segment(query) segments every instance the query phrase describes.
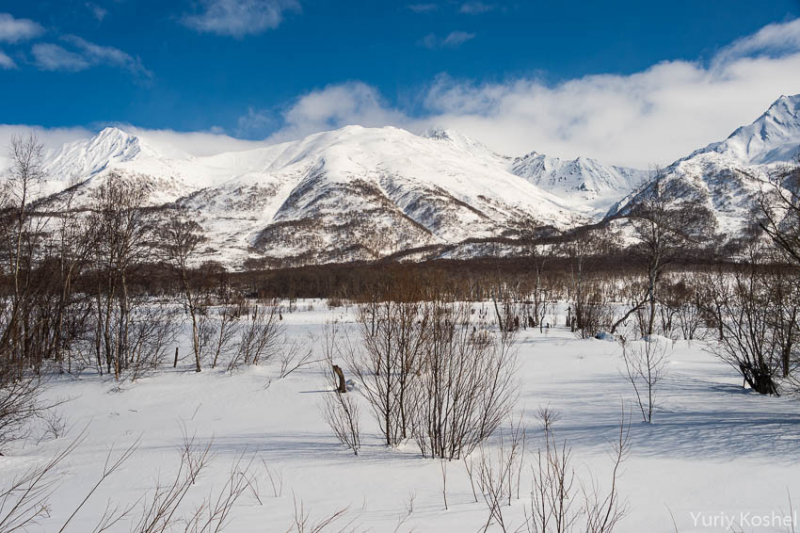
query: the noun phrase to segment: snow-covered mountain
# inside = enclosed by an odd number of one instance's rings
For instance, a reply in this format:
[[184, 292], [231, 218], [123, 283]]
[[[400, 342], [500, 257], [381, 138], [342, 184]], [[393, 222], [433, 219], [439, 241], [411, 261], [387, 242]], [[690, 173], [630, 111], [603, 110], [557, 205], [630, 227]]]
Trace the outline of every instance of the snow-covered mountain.
[[536, 227], [563, 227], [572, 220], [587, 220], [590, 209], [550, 193], [507, 171], [509, 158], [495, 154], [480, 144], [454, 132], [431, 131], [421, 137], [397, 128], [366, 128], [351, 126], [335, 131], [317, 134], [295, 142], [198, 158], [113, 127], [102, 131], [93, 139], [69, 144], [48, 158], [46, 166], [52, 191], [75, 183], [73, 205], [89, 202], [91, 191], [112, 172], [140, 179], [150, 195], [152, 206], [176, 202], [191, 208], [208, 235], [207, 256], [235, 265], [249, 258], [283, 259], [293, 263], [331, 261], [370, 260], [420, 247], [455, 244], [467, 240], [517, 236]]
[[766, 165], [788, 161], [800, 155], [800, 95], [782, 96], [772, 104], [768, 110], [750, 125], [740, 127], [725, 140], [711, 145], [694, 153], [690, 158], [697, 155], [714, 152], [748, 165]]
[[[679, 201], [692, 201], [705, 208], [715, 217], [719, 232], [732, 237], [750, 223], [753, 195], [759, 191], [758, 181], [752, 178], [764, 178], [777, 167], [792, 161], [800, 154], [800, 95], [781, 97], [762, 115], [749, 125], [739, 128], [723, 141], [711, 144], [674, 163], [663, 170], [661, 178], [665, 192]], [[652, 192], [652, 181], [624, 198], [609, 209], [608, 218], [623, 215], [642, 198]]]
[[[291, 142], [195, 157], [158, 136], [107, 128], [91, 139], [69, 143], [47, 156], [45, 168], [49, 180], [41, 194], [55, 206], [69, 186], [75, 207], [90, 201], [92, 190], [113, 172], [139, 180], [154, 207], [176, 202], [192, 209], [208, 236], [205, 256], [235, 267], [248, 259], [274, 260], [289, 264], [376, 259], [400, 253], [413, 258], [515, 253], [513, 246], [500, 250], [491, 242], [520, 236], [538, 228], [561, 229], [600, 218], [622, 215], [650, 190], [651, 172], [605, 165], [593, 159], [562, 160], [534, 152], [518, 159], [498, 154], [456, 131], [435, 129], [418, 136], [401, 129], [351, 126]], [[715, 215], [721, 231], [733, 234], [747, 222], [752, 195], [756, 191], [751, 175], [761, 175], [800, 153], [800, 95], [780, 98], [757, 121], [665, 168], [667, 191], [681, 201], [696, 200]]]
[[573, 160], [564, 160], [535, 152], [513, 160], [510, 167], [511, 172], [528, 180], [535, 185], [561, 197], [573, 200], [578, 199], [595, 209], [606, 210], [622, 196], [628, 193], [649, 179], [651, 172], [629, 168], [606, 165], [594, 159], [580, 157]]

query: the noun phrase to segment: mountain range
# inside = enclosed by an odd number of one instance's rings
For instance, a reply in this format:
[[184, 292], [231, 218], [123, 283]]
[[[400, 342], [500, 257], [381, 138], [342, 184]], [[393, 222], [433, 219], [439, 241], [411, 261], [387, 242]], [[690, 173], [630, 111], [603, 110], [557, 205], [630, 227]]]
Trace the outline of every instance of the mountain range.
[[[159, 138], [108, 127], [92, 138], [69, 143], [45, 155], [44, 169], [48, 178], [40, 193], [45, 201], [58, 199], [68, 187], [74, 192], [76, 205], [87, 202], [89, 193], [113, 173], [141, 180], [147, 188], [149, 205], [179, 204], [191, 210], [207, 235], [202, 256], [236, 268], [249, 260], [290, 265], [377, 259], [402, 253], [411, 258], [466, 256], [500, 252], [486, 243], [529, 235], [534, 231], [559, 231], [578, 225], [622, 215], [646, 193], [655, 172], [608, 165], [590, 158], [563, 160], [535, 152], [516, 158], [498, 154], [476, 141], [451, 130], [432, 129], [419, 136], [394, 127], [374, 128], [351, 126], [286, 143], [202, 157], [193, 156]], [[800, 156], [800, 95], [779, 98], [760, 118], [732, 133], [727, 139], [698, 150], [659, 172], [683, 198], [702, 202], [714, 214], [721, 232], [733, 234], [747, 221], [750, 198], [756, 187], [751, 178]]]

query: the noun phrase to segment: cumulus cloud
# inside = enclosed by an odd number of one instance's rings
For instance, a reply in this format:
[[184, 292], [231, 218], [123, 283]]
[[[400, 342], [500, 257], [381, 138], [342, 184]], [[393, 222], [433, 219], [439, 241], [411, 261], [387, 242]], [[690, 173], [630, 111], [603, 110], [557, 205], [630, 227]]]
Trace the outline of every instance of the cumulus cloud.
[[0, 50], [0, 69], [4, 69], [8, 70], [17, 68], [15, 61], [9, 56]]
[[236, 37], [240, 38], [249, 35], [262, 33], [268, 30], [277, 28], [281, 23], [286, 12], [300, 11], [300, 3], [296, 0], [201, 0], [202, 10], [198, 13], [184, 16], [183, 23], [196, 31]]
[[[723, 139], [738, 127], [754, 120], [780, 95], [800, 93], [800, 44], [787, 37], [796, 33], [799, 21], [771, 25], [722, 49], [707, 63], [696, 61], [667, 61], [630, 75], [592, 75], [552, 84], [536, 78], [520, 78], [492, 83], [455, 79], [443, 74], [431, 82], [421, 95], [423, 112], [409, 112], [387, 105], [376, 89], [363, 84], [348, 83], [305, 95], [284, 115], [285, 125], [274, 137], [284, 139], [346, 124], [395, 125], [419, 132], [431, 126], [451, 127], [476, 138], [500, 153], [518, 155], [534, 150], [565, 158], [589, 156], [611, 163], [647, 168], [655, 164], [665, 165], [709, 143]], [[311, 107], [313, 120], [296, 120], [308, 116]], [[338, 105], [342, 102], [360, 102], [360, 105]]]
[[[413, 100], [414, 111], [390, 104], [375, 87], [356, 81], [332, 85], [301, 95], [282, 110], [249, 109], [238, 124], [242, 136], [266, 138], [271, 144], [353, 124], [371, 127], [394, 125], [419, 133], [432, 126], [451, 127], [481, 141], [501, 154], [520, 155], [533, 150], [565, 158], [589, 156], [611, 163], [647, 168], [654, 164], [667, 164], [709, 143], [723, 139], [737, 127], [755, 120], [779, 95], [800, 93], [800, 46], [787, 39], [799, 22], [792, 21], [767, 27], [724, 48], [708, 61], [665, 61], [640, 72], [627, 75], [608, 74], [587, 76], [552, 84], [531, 76], [490, 83], [452, 78], [444, 74], [429, 83]], [[179, 147], [186, 152], [200, 155], [264, 145], [264, 141], [253, 144], [212, 133], [155, 132], [135, 129], [144, 136]], [[0, 146], [5, 130], [0, 126]]]
[[143, 65], [140, 59], [114, 47], [97, 45], [75, 35], [62, 36], [62, 41], [72, 46], [72, 50], [50, 43], [39, 43], [33, 46], [32, 51], [37, 66], [43, 70], [77, 72], [101, 65], [116, 67], [127, 70], [134, 74], [146, 77], [153, 76]]
[[429, 49], [446, 48], [456, 48], [476, 37], [475, 33], [470, 33], [459, 31], [455, 31], [442, 38], [434, 34], [430, 34], [420, 40], [419, 44]]
[[378, 127], [388, 125], [405, 124], [408, 120], [404, 114], [397, 110], [390, 108], [376, 89], [360, 82], [349, 82], [342, 84], [329, 86], [317, 91], [313, 91], [298, 98], [281, 116], [283, 127], [269, 137], [269, 142], [279, 142], [299, 138], [313, 133], [340, 128], [347, 125], [356, 124], [367, 127]]
[[483, 2], [479, 1], [468, 1], [461, 5], [459, 12], [466, 14], [480, 14], [488, 12], [494, 10], [497, 6], [493, 4], [487, 4]]
[[28, 19], [18, 19], [7, 13], [0, 13], [0, 41], [4, 42], [15, 43], [35, 38], [44, 33], [44, 28], [36, 22]]

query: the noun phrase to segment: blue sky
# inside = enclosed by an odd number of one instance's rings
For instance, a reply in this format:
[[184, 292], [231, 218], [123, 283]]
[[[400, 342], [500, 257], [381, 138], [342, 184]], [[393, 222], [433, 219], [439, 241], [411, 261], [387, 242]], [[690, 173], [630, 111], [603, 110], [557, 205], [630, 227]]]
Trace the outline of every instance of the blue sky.
[[[95, 130], [105, 124], [124, 124], [146, 129], [209, 132], [247, 139], [284, 140], [350, 123], [403, 126], [413, 130], [439, 124], [461, 129], [494, 147], [509, 145], [508, 153], [532, 148], [571, 157], [579, 151], [617, 161], [641, 164], [670, 154], [625, 155], [644, 147], [610, 148], [574, 129], [584, 124], [598, 139], [629, 130], [634, 121], [656, 114], [674, 115], [680, 96], [716, 108], [704, 120], [715, 123], [702, 131], [708, 142], [745, 119], [752, 120], [782, 93], [800, 93], [800, 75], [779, 71], [793, 66], [800, 47], [800, 1], [682, 0], [659, 2], [609, 0], [604, 2], [559, 1], [309, 0], [1, 0], [0, 5], [0, 124]], [[685, 117], [697, 117], [696, 104], [686, 106]], [[595, 122], [605, 122], [611, 130], [595, 132]], [[625, 99], [637, 112], [628, 118]], [[704, 141], [698, 134], [684, 143]], [[664, 90], [674, 91], [662, 101]]]

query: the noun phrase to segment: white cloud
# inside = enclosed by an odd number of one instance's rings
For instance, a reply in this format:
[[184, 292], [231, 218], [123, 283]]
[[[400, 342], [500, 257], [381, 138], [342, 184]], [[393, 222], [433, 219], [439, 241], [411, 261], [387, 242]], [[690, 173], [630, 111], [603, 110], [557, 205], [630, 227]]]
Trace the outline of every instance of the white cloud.
[[148, 77], [153, 76], [142, 64], [141, 60], [119, 49], [113, 47], [97, 45], [77, 36], [71, 35], [63, 37], [64, 41], [71, 44], [81, 51], [84, 57], [94, 65], [107, 65], [119, 67], [130, 71], [135, 74], [139, 74]]
[[480, 14], [488, 12], [494, 10], [497, 6], [493, 4], [487, 4], [481, 1], [468, 1], [461, 5], [459, 12], [466, 14]]
[[[594, 75], [565, 81], [554, 85], [535, 78], [518, 78], [495, 83], [483, 83], [440, 76], [429, 85], [421, 95], [424, 112], [406, 113], [385, 103], [376, 89], [359, 83], [331, 86], [303, 97], [285, 115], [285, 126], [273, 136], [283, 139], [348, 124], [401, 126], [419, 132], [433, 125], [454, 128], [483, 142], [500, 153], [518, 155], [534, 150], [564, 158], [587, 156], [611, 163], [648, 168], [655, 164], [668, 164], [698, 148], [723, 139], [738, 127], [755, 120], [780, 94], [800, 94], [800, 44], [787, 37], [795, 31], [800, 22], [792, 21], [782, 24], [774, 24], [721, 50], [708, 64], [688, 61], [667, 61], [630, 75]], [[313, 120], [300, 120], [295, 117], [307, 117], [310, 102], [316, 111]], [[340, 105], [341, 102], [361, 102], [359, 106]]]
[[122, 124], [117, 126], [124, 131], [143, 138], [145, 142], [152, 143], [165, 153], [169, 153], [169, 148], [173, 148], [183, 153], [198, 157], [206, 156], [226, 152], [231, 152], [247, 150], [265, 146], [265, 142], [248, 141], [234, 138], [217, 131], [182, 132], [166, 129], [159, 130], [140, 128], [134, 126]]
[[63, 71], [76, 72], [88, 69], [92, 65], [83, 56], [77, 53], [69, 51], [62, 47], [51, 43], [40, 43], [33, 46], [32, 51], [36, 64], [41, 70], [54, 71]]
[[737, 40], [717, 54], [715, 61], [717, 65], [729, 61], [744, 57], [756, 55], [779, 55], [800, 50], [800, 18], [786, 23], [775, 23], [766, 26], [754, 34]]
[[0, 50], [0, 69], [4, 69], [8, 70], [17, 68], [15, 61], [9, 56]]
[[289, 11], [300, 11], [300, 3], [296, 0], [201, 0], [202, 6], [201, 12], [197, 14], [186, 15], [183, 19], [184, 24], [198, 31], [230, 36], [239, 38], [277, 28], [283, 20], [285, 13]]
[[416, 13], [430, 13], [438, 10], [438, 5], [434, 3], [423, 3], [421, 4], [411, 4], [407, 6], [410, 10]]
[[265, 142], [246, 141], [215, 132], [179, 132], [171, 130], [159, 130], [139, 128], [126, 124], [104, 124], [92, 129], [79, 127], [73, 128], [44, 128], [37, 126], [0, 124], [0, 169], [4, 168], [4, 157], [13, 135], [26, 135], [32, 132], [48, 151], [55, 152], [66, 143], [93, 137], [104, 126], [115, 126], [129, 133], [140, 137], [146, 142], [156, 146], [159, 150], [177, 157], [188, 155], [199, 157], [221, 153], [247, 150], [265, 146]]
[[284, 127], [269, 137], [270, 142], [279, 142], [299, 138], [312, 133], [340, 128], [347, 125], [356, 124], [368, 127], [377, 127], [387, 125], [404, 123], [408, 120], [402, 113], [387, 106], [376, 89], [359, 82], [350, 82], [343, 84], [329, 86], [321, 90], [309, 93], [299, 98], [283, 115]]
[[450, 32], [446, 37], [441, 38], [434, 34], [430, 34], [419, 41], [419, 44], [429, 49], [446, 48], [456, 48], [470, 40], [474, 39], [477, 36], [473, 33], [469, 33], [460, 31]]
[[[280, 142], [351, 124], [373, 127], [392, 125], [419, 132], [433, 125], [454, 128], [481, 141], [502, 154], [518, 155], [534, 150], [561, 157], [590, 156], [611, 163], [648, 168], [654, 164], [667, 164], [709, 143], [723, 139], [737, 127], [753, 121], [781, 94], [800, 94], [800, 46], [786, 46], [786, 28], [793, 29], [796, 21], [770, 26], [721, 50], [710, 62], [667, 61], [630, 75], [593, 75], [550, 85], [536, 78], [518, 78], [490, 84], [456, 79], [443, 75], [432, 81], [413, 102], [422, 106], [423, 112], [410, 113], [388, 103], [376, 88], [357, 81], [328, 86], [300, 96], [281, 112], [250, 109], [239, 122], [240, 134], [268, 136], [267, 143]], [[196, 155], [242, 149], [265, 144], [240, 141], [211, 132], [199, 133], [139, 130], [122, 127]], [[0, 143], [2, 147], [4, 129], [0, 126]], [[275, 123], [283, 124], [276, 132]]]
[[17, 19], [11, 15], [6, 13], [0, 13], [0, 41], [14, 43], [31, 39], [39, 36], [44, 32], [44, 28], [36, 22], [28, 19]]
[[59, 149], [63, 144], [69, 142], [90, 137], [92, 134], [89, 130], [82, 128], [43, 128], [39, 126], [0, 124], [0, 169], [4, 168], [4, 163], [3, 156], [6, 156], [12, 136], [17, 135], [26, 135], [30, 133], [34, 133], [41, 144], [43, 144], [46, 150], [54, 151]]
[[85, 70], [94, 66], [103, 65], [122, 68], [134, 74], [146, 77], [153, 76], [142, 64], [141, 60], [123, 51], [113, 47], [97, 45], [75, 35], [66, 35], [62, 40], [72, 46], [74, 50], [68, 50], [62, 46], [50, 43], [39, 43], [34, 45], [32, 51], [37, 65], [41, 70], [75, 72]]
[[267, 110], [261, 110], [251, 106], [248, 109], [247, 113], [239, 118], [237, 122], [237, 135], [244, 137], [250, 137], [260, 135], [264, 135], [268, 132], [274, 130], [279, 124], [278, 117], [273, 113]]

